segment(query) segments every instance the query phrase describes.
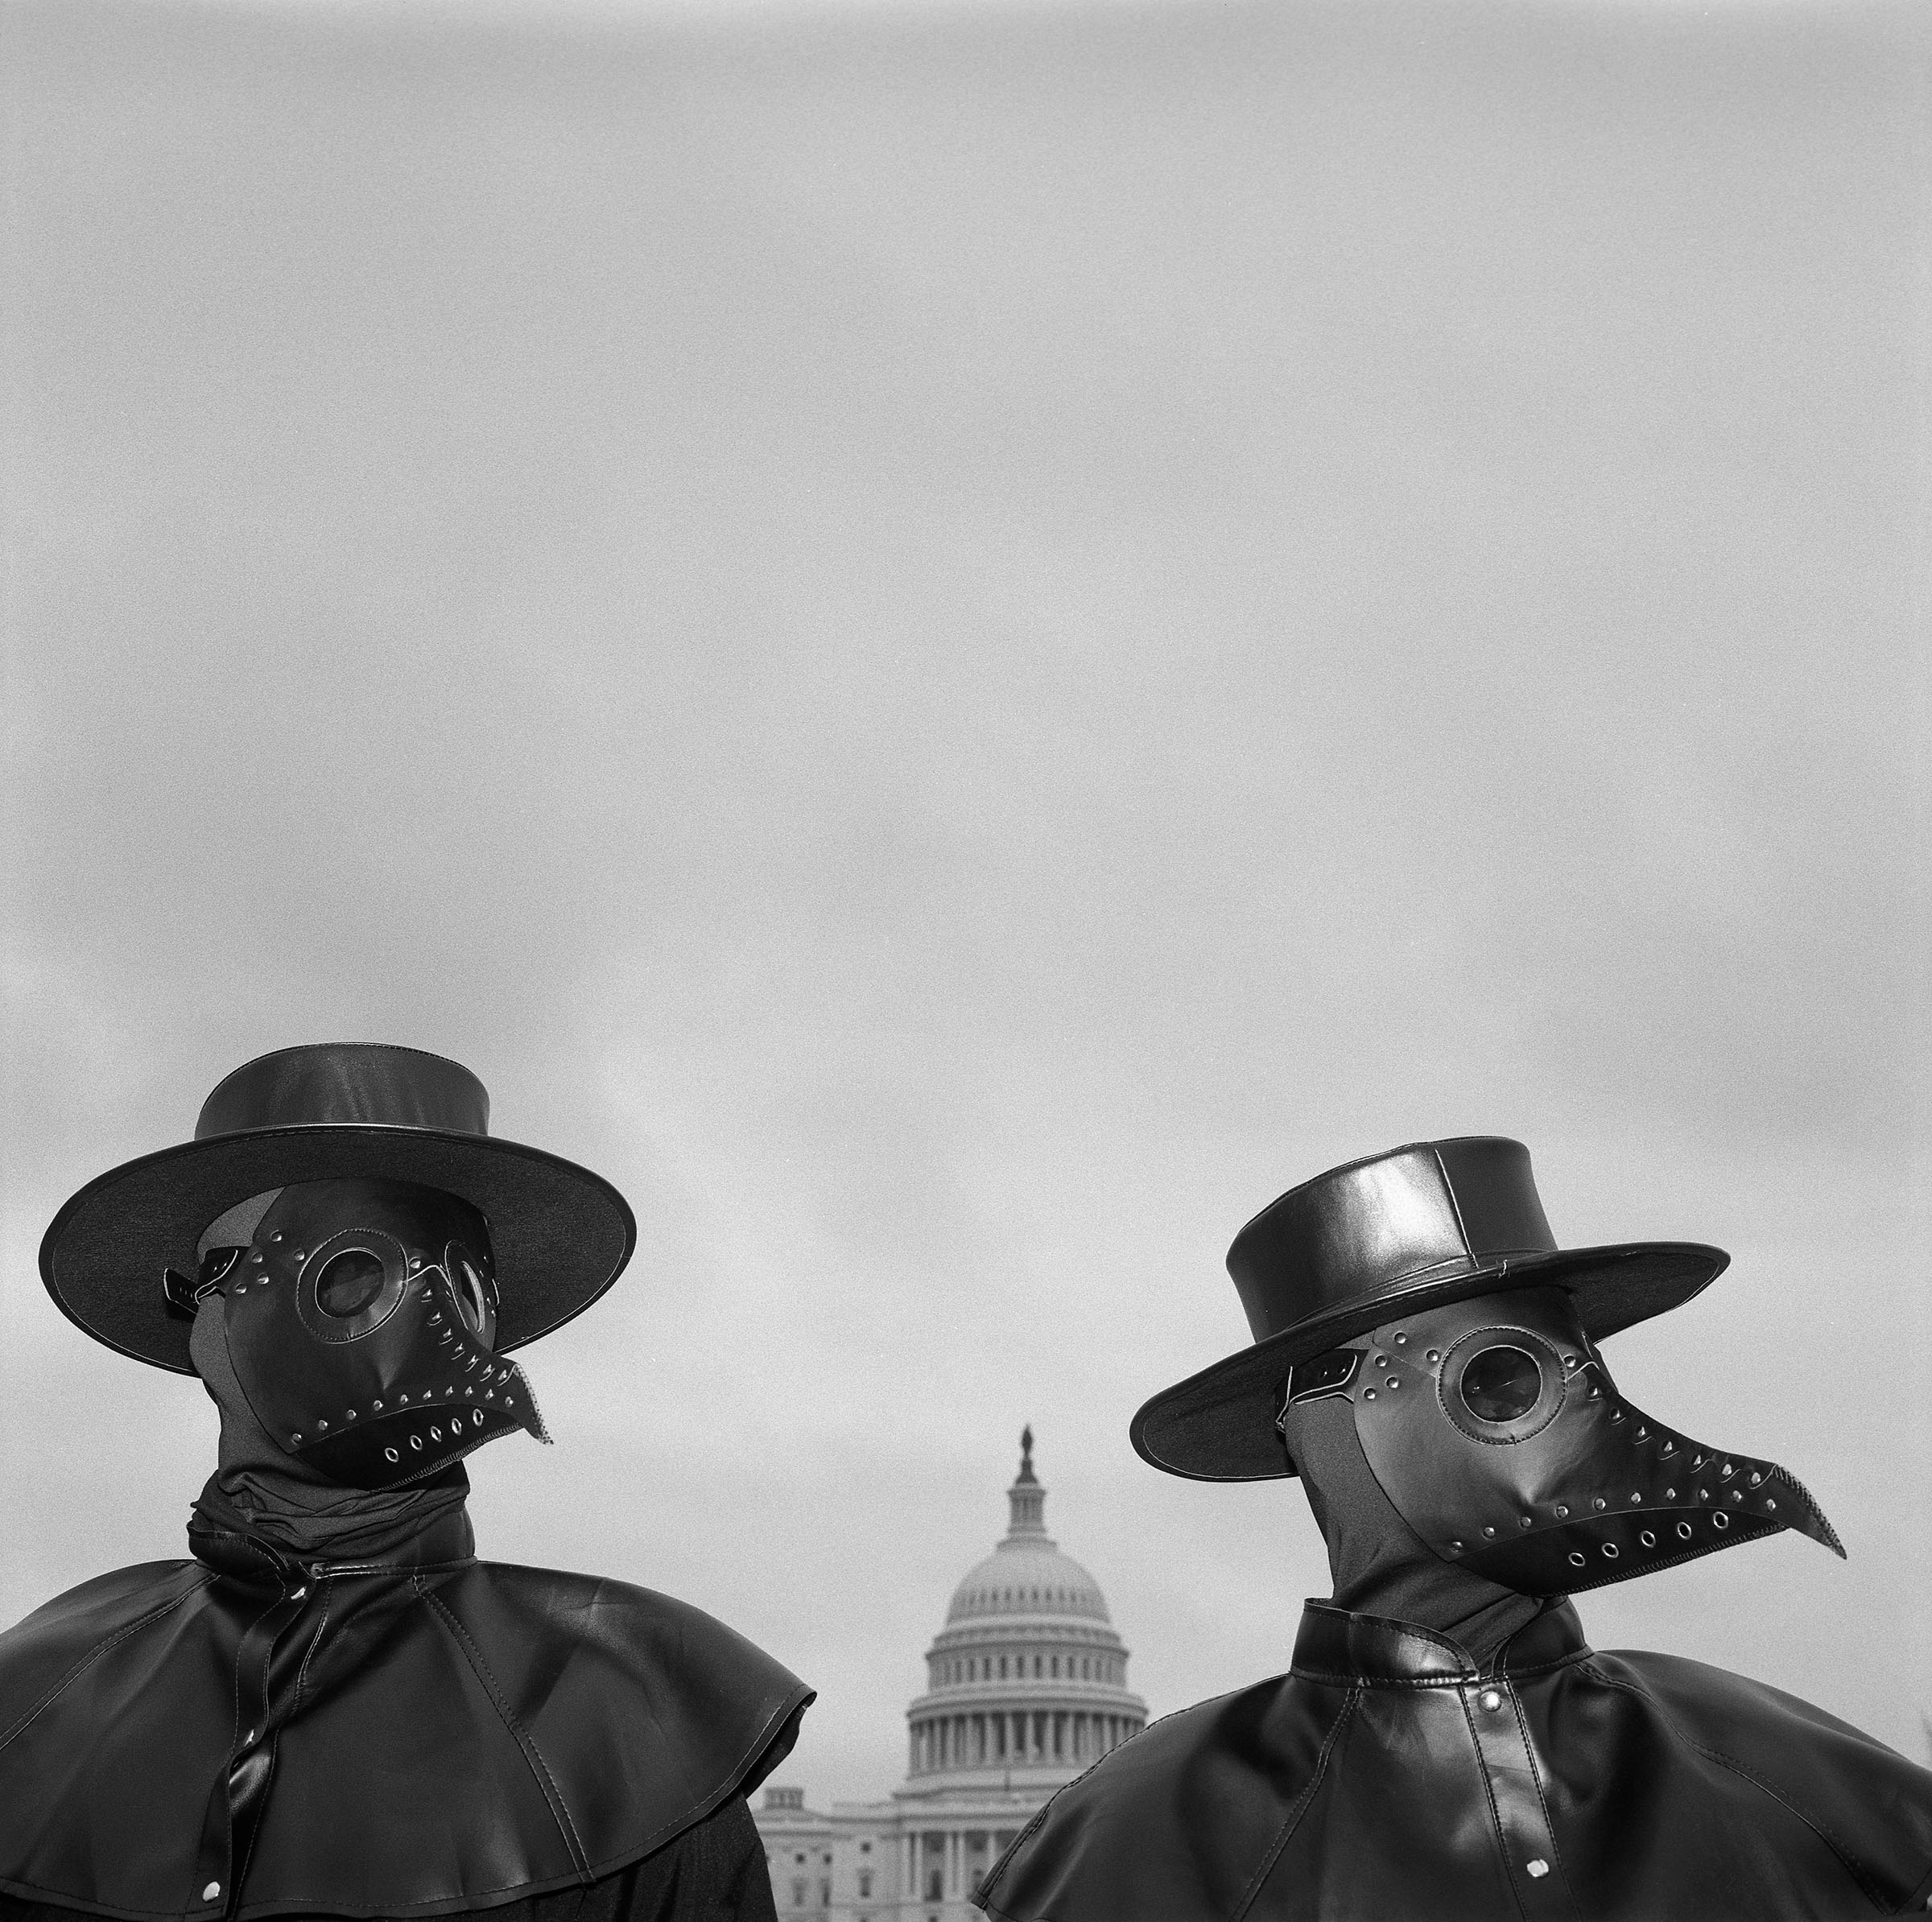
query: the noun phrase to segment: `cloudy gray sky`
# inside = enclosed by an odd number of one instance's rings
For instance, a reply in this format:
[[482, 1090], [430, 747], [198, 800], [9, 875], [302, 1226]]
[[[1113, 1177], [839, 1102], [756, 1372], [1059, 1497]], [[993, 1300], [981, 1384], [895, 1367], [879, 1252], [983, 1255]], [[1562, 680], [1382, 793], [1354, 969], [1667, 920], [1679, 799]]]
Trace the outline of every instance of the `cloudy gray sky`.
[[1001, 1529], [1018, 1428], [1034, 1422], [1056, 1533], [1100, 1578], [1157, 1713], [1285, 1667], [1301, 1597], [1326, 1591], [1318, 1538], [1294, 1489], [1174, 1483], [1131, 1456], [1125, 1423], [1145, 1395], [1246, 1339], [1220, 1256], [1253, 1211], [1322, 1166], [1418, 1136], [1493, 1130], [1527, 1139], [1560, 1237], [1710, 1239], [1736, 1259], [1703, 1300], [1612, 1344], [1624, 1390], [1693, 1435], [1786, 1462], [1836, 1520], [1850, 1563], [1790, 1536], [1585, 1598], [1592, 1639], [1713, 1658], [1800, 1693], [1922, 1755], [1932, 1689], [1928, 1615], [1926, 809], [1928, 14], [1909, 4], [1534, 0], [572, 6], [13, 0], [3, 18], [7, 1057], [0, 1145], [0, 1620], [108, 1565], [173, 1554], [213, 1447], [202, 1392], [85, 1343], [43, 1297], [33, 1252], [60, 1201], [110, 1163], [184, 1137], [214, 1081], [254, 1054], [308, 1038], [386, 1038], [454, 1054], [489, 1084], [497, 1130], [590, 1163], [634, 1202], [638, 1257], [602, 1308], [525, 1355], [559, 1445], [506, 1441], [472, 1462], [485, 1553], [601, 1570], [690, 1597], [761, 1640], [823, 1692], [787, 1775], [819, 1799], [883, 1793], [902, 1767], [902, 1712], [952, 1584]]

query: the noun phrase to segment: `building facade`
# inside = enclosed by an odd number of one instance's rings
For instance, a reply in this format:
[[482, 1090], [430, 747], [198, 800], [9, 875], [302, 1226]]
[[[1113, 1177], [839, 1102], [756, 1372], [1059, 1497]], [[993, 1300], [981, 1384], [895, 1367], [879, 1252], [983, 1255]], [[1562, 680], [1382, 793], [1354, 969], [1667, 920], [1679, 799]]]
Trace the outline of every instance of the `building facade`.
[[1052, 1792], [1146, 1724], [1146, 1705], [1127, 1688], [1127, 1650], [1113, 1627], [1098, 1584], [1046, 1533], [1043, 1488], [1033, 1470], [1030, 1429], [1022, 1433], [1021, 1469], [1009, 1491], [1010, 1525], [1004, 1539], [955, 1588], [943, 1627], [927, 1653], [926, 1689], [908, 1705], [908, 1772], [889, 1800], [809, 1810], [799, 1788], [771, 1785], [754, 1817], [764, 1839], [779, 1917], [826, 1922], [983, 1922], [969, 1895], [1004, 1849]]

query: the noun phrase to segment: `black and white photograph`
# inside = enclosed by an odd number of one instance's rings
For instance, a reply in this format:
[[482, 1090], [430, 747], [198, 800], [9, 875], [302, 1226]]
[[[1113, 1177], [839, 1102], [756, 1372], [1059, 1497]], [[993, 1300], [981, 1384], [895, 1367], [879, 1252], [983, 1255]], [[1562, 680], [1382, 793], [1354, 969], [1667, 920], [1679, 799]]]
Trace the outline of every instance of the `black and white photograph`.
[[0, 1922], [1831, 1922], [1932, 1911], [1932, 12], [1922, 0], [0, 0]]

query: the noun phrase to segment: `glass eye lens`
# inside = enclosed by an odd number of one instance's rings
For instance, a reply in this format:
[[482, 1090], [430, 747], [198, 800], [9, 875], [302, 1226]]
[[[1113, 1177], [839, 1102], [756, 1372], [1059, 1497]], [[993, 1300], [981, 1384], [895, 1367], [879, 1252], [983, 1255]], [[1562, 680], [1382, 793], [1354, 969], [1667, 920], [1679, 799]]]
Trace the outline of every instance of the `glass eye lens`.
[[1535, 1359], [1520, 1348], [1501, 1346], [1484, 1350], [1471, 1360], [1463, 1371], [1459, 1390], [1467, 1408], [1479, 1419], [1495, 1424], [1515, 1421], [1535, 1406], [1541, 1395], [1542, 1377]]
[[324, 1314], [338, 1318], [350, 1318], [370, 1305], [382, 1289], [385, 1276], [384, 1264], [374, 1253], [364, 1248], [349, 1248], [328, 1260], [316, 1281], [316, 1303]]
[[495, 1320], [489, 1289], [468, 1252], [452, 1242], [448, 1251], [448, 1268], [462, 1317], [471, 1331], [487, 1344], [493, 1342]]

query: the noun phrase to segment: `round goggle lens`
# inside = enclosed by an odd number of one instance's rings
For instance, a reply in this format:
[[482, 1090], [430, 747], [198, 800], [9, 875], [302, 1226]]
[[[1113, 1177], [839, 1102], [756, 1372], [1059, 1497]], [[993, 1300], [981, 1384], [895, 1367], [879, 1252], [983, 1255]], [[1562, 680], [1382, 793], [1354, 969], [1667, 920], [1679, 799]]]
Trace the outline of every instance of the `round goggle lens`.
[[1460, 1392], [1466, 1407], [1480, 1421], [1501, 1424], [1517, 1420], [1534, 1408], [1542, 1393], [1542, 1376], [1534, 1358], [1521, 1349], [1501, 1345], [1484, 1350], [1471, 1360], [1461, 1375]]
[[338, 1319], [349, 1319], [368, 1308], [382, 1292], [385, 1279], [385, 1266], [378, 1256], [368, 1250], [352, 1247], [334, 1256], [326, 1264], [316, 1281], [316, 1303], [324, 1314]]

